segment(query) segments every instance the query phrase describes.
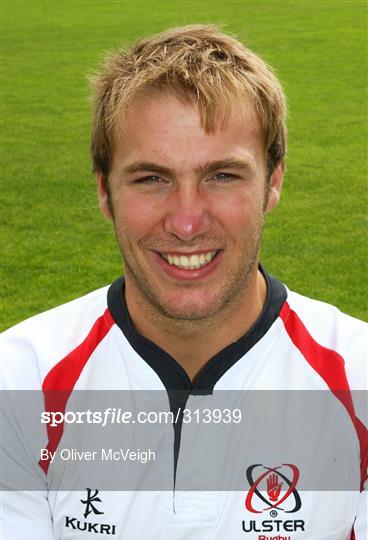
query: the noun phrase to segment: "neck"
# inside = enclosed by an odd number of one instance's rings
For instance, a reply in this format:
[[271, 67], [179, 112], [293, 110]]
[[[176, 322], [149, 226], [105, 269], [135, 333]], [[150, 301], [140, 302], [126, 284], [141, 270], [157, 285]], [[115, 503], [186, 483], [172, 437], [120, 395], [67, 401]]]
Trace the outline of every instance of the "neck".
[[136, 330], [142, 335], [170, 354], [183, 367], [192, 381], [210, 358], [230, 344], [236, 341], [249, 330], [261, 313], [266, 299], [267, 291], [265, 279], [257, 269], [249, 278], [246, 288], [239, 297], [238, 301], [223, 310], [216, 316], [200, 321], [190, 321], [170, 319], [159, 312], [143, 298], [133, 292], [128, 279], [126, 283], [126, 300], [129, 312]]

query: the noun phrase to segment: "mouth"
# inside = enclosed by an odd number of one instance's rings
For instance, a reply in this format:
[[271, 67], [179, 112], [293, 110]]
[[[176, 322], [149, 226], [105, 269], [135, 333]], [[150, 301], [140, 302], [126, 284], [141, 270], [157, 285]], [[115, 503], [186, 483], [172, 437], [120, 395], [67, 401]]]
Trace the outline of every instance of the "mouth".
[[211, 263], [216, 256], [219, 252], [219, 250], [215, 250], [197, 254], [188, 255], [176, 254], [172, 254], [160, 252], [159, 255], [170, 265], [180, 269], [187, 270], [197, 270]]

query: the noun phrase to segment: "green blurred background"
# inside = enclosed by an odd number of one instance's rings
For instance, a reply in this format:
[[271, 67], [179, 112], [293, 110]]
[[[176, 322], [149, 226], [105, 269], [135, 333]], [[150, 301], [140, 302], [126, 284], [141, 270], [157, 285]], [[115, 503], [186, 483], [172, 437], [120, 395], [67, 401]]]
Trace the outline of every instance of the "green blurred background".
[[367, 104], [365, 92], [367, 81], [367, 3], [358, 1], [170, 1], [44, 1], [2, 0], [2, 45], [3, 67], [2, 98], [2, 199], [1, 222], [2, 274], [2, 328], [6, 328], [23, 319], [109, 283], [121, 273], [121, 263], [111, 227], [99, 214], [89, 156], [90, 116], [89, 91], [86, 75], [96, 69], [104, 52], [168, 27], [198, 22], [224, 23], [226, 29], [237, 34], [275, 68], [284, 85], [289, 101], [289, 152], [282, 204], [268, 220], [262, 251], [262, 261], [266, 268], [294, 290], [334, 304], [351, 315], [366, 319], [367, 233], [366, 225], [367, 203]]

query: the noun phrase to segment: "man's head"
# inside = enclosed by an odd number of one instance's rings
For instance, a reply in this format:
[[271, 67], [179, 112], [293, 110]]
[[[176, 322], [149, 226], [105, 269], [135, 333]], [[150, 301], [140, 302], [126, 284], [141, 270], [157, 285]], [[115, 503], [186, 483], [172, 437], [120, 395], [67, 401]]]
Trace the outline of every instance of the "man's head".
[[213, 320], [231, 306], [242, 300], [256, 274], [264, 214], [277, 204], [281, 188], [286, 135], [284, 95], [277, 80], [261, 59], [238, 42], [212, 26], [192, 26], [170, 31], [140, 42], [127, 53], [118, 53], [107, 61], [101, 74], [95, 78], [95, 118], [92, 147], [94, 164], [98, 180], [100, 205], [105, 215], [113, 218], [118, 241], [125, 261], [127, 295], [136, 302], [175, 320]]
[[279, 82], [271, 70], [262, 59], [234, 38], [222, 32], [214, 25], [191, 25], [166, 31], [138, 42], [127, 51], [121, 51], [108, 57], [100, 74], [93, 78], [94, 98], [94, 119], [92, 139], [92, 154], [94, 170], [109, 175], [114, 145], [114, 128], [120, 113], [143, 91], [156, 89], [166, 91], [184, 101], [195, 102], [198, 106], [202, 125], [208, 134], [227, 122], [234, 100], [244, 104], [245, 109], [251, 104], [256, 108], [266, 151], [268, 173], [271, 174], [276, 165], [284, 160], [286, 149], [286, 108], [284, 94]]

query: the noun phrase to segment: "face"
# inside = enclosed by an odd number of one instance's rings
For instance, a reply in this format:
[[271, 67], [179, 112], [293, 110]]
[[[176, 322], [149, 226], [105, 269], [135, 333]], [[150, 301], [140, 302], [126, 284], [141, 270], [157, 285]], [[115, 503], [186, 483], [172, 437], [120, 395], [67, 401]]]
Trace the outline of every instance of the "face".
[[173, 319], [198, 320], [214, 317], [235, 302], [239, 302], [247, 292], [251, 277], [256, 275], [259, 249], [265, 211], [271, 210], [277, 203], [281, 187], [282, 174], [280, 165], [274, 172], [268, 189], [266, 189], [266, 158], [255, 110], [242, 114], [235, 108], [226, 128], [208, 134], [201, 128], [198, 108], [166, 94], [152, 95], [137, 98], [116, 127], [114, 153], [109, 177], [110, 203], [106, 190], [106, 181], [101, 173], [98, 177], [100, 207], [106, 216], [111, 217], [112, 210], [117, 239], [124, 259], [127, 297]]

